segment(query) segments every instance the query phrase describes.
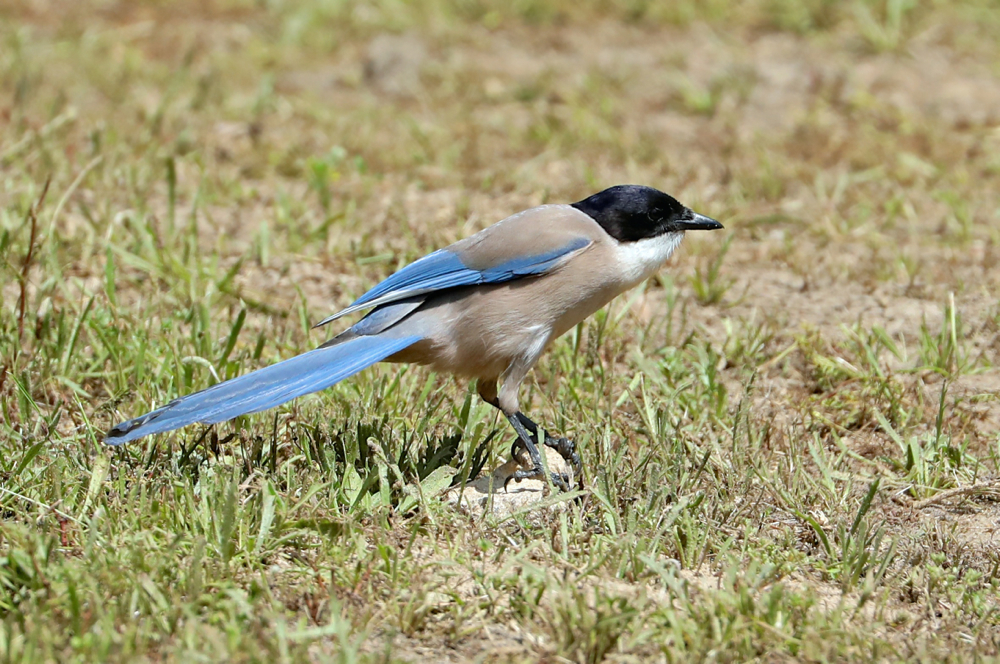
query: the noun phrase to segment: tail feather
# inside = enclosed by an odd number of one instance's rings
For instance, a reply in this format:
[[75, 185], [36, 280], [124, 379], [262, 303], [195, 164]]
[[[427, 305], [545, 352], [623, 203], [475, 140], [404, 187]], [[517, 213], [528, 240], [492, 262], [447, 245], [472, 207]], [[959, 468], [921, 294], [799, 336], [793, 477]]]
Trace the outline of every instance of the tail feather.
[[421, 339], [417, 336], [390, 338], [375, 336], [361, 336], [331, 346], [319, 348], [278, 363], [218, 384], [196, 393], [179, 398], [150, 413], [117, 425], [108, 432], [105, 441], [108, 445], [118, 445], [149, 435], [173, 430], [197, 422], [212, 424], [274, 407], [297, 397], [324, 389], [402, 350]]

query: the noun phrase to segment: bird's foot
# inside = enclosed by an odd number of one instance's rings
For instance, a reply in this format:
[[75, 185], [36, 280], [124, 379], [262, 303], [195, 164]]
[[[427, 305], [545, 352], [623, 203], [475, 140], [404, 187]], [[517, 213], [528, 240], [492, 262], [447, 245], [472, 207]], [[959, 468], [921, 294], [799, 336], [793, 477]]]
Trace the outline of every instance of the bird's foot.
[[504, 484], [505, 491], [511, 479], [519, 482], [523, 479], [538, 479], [545, 478], [545, 471], [542, 465], [542, 459], [538, 448], [540, 439], [545, 446], [552, 449], [561, 456], [564, 463], [572, 469], [566, 468], [566, 472], [550, 473], [553, 484], [565, 491], [570, 491], [569, 471], [572, 473], [579, 489], [583, 489], [580, 458], [576, 451], [575, 443], [569, 439], [549, 437], [544, 431], [524, 415], [519, 412], [514, 416], [507, 417], [519, 435], [511, 446], [511, 458], [522, 467], [507, 478]]
[[566, 438], [553, 438], [546, 436], [544, 440], [544, 445], [556, 451], [572, 468], [575, 475], [580, 476], [582, 471], [582, 462], [576, 450], [575, 442]]
[[[505, 492], [511, 480], [513, 480], [518, 483], [525, 479], [541, 479], [545, 477], [545, 470], [540, 466], [536, 466], [530, 469], [520, 469], [508, 476], [504, 483]], [[550, 475], [552, 483], [563, 491], [570, 491], [569, 479], [568, 475], [551, 472]]]
[[[552, 437], [545, 435], [543, 442], [544, 445], [556, 451], [574, 470], [574, 472], [579, 473], [582, 467], [581, 460], [576, 450], [576, 446], [574, 441], [566, 438], [558, 438]], [[520, 451], [525, 449], [523, 442], [518, 438], [512, 443], [510, 454], [512, 459], [517, 459]], [[537, 437], [533, 435], [532, 440], [537, 446]]]

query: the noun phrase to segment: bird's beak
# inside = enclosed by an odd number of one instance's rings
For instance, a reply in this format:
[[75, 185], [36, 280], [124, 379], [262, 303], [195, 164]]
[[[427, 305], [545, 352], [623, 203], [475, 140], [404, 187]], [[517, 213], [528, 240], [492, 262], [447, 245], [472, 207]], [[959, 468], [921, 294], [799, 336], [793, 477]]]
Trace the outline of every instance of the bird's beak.
[[682, 231], [699, 230], [717, 230], [725, 228], [721, 223], [714, 219], [694, 212], [692, 212], [692, 218], [676, 222], [676, 230]]

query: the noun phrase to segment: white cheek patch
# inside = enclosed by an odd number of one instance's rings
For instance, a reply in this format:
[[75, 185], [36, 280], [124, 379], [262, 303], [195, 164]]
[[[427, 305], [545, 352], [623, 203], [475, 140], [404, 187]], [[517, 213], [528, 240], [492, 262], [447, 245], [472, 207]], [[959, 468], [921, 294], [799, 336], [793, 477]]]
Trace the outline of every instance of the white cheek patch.
[[679, 245], [684, 236], [684, 232], [673, 232], [654, 237], [626, 243], [620, 243], [616, 249], [618, 264], [622, 271], [622, 278], [630, 284], [636, 284], [649, 277], [659, 269], [669, 258]]

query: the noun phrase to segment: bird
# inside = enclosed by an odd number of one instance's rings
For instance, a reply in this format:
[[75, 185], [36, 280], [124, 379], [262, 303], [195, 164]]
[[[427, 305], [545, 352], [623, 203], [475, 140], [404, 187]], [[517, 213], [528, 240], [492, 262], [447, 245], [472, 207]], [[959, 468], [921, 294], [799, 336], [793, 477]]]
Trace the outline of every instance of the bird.
[[[504, 414], [517, 436], [511, 454], [524, 447], [533, 467], [517, 469], [506, 481], [545, 477], [538, 445], [540, 427], [520, 410], [518, 389], [550, 343], [621, 294], [649, 278], [666, 263], [688, 231], [723, 229], [721, 222], [693, 211], [659, 189], [641, 185], [616, 185], [571, 204], [547, 204], [520, 211], [472, 235], [414, 261], [371, 288], [348, 307], [321, 320], [315, 328], [363, 310], [371, 310], [362, 319], [313, 350], [173, 400], [151, 412], [113, 426], [106, 434], [105, 443], [116, 446], [153, 434], [171, 431], [194, 423], [213, 424], [275, 407], [292, 399], [327, 388], [380, 361], [411, 363], [476, 381], [479, 396]], [[554, 448], [579, 471], [581, 462], [572, 441], [543, 433], [542, 444]], [[552, 482], [565, 489], [567, 477], [551, 473]]]

